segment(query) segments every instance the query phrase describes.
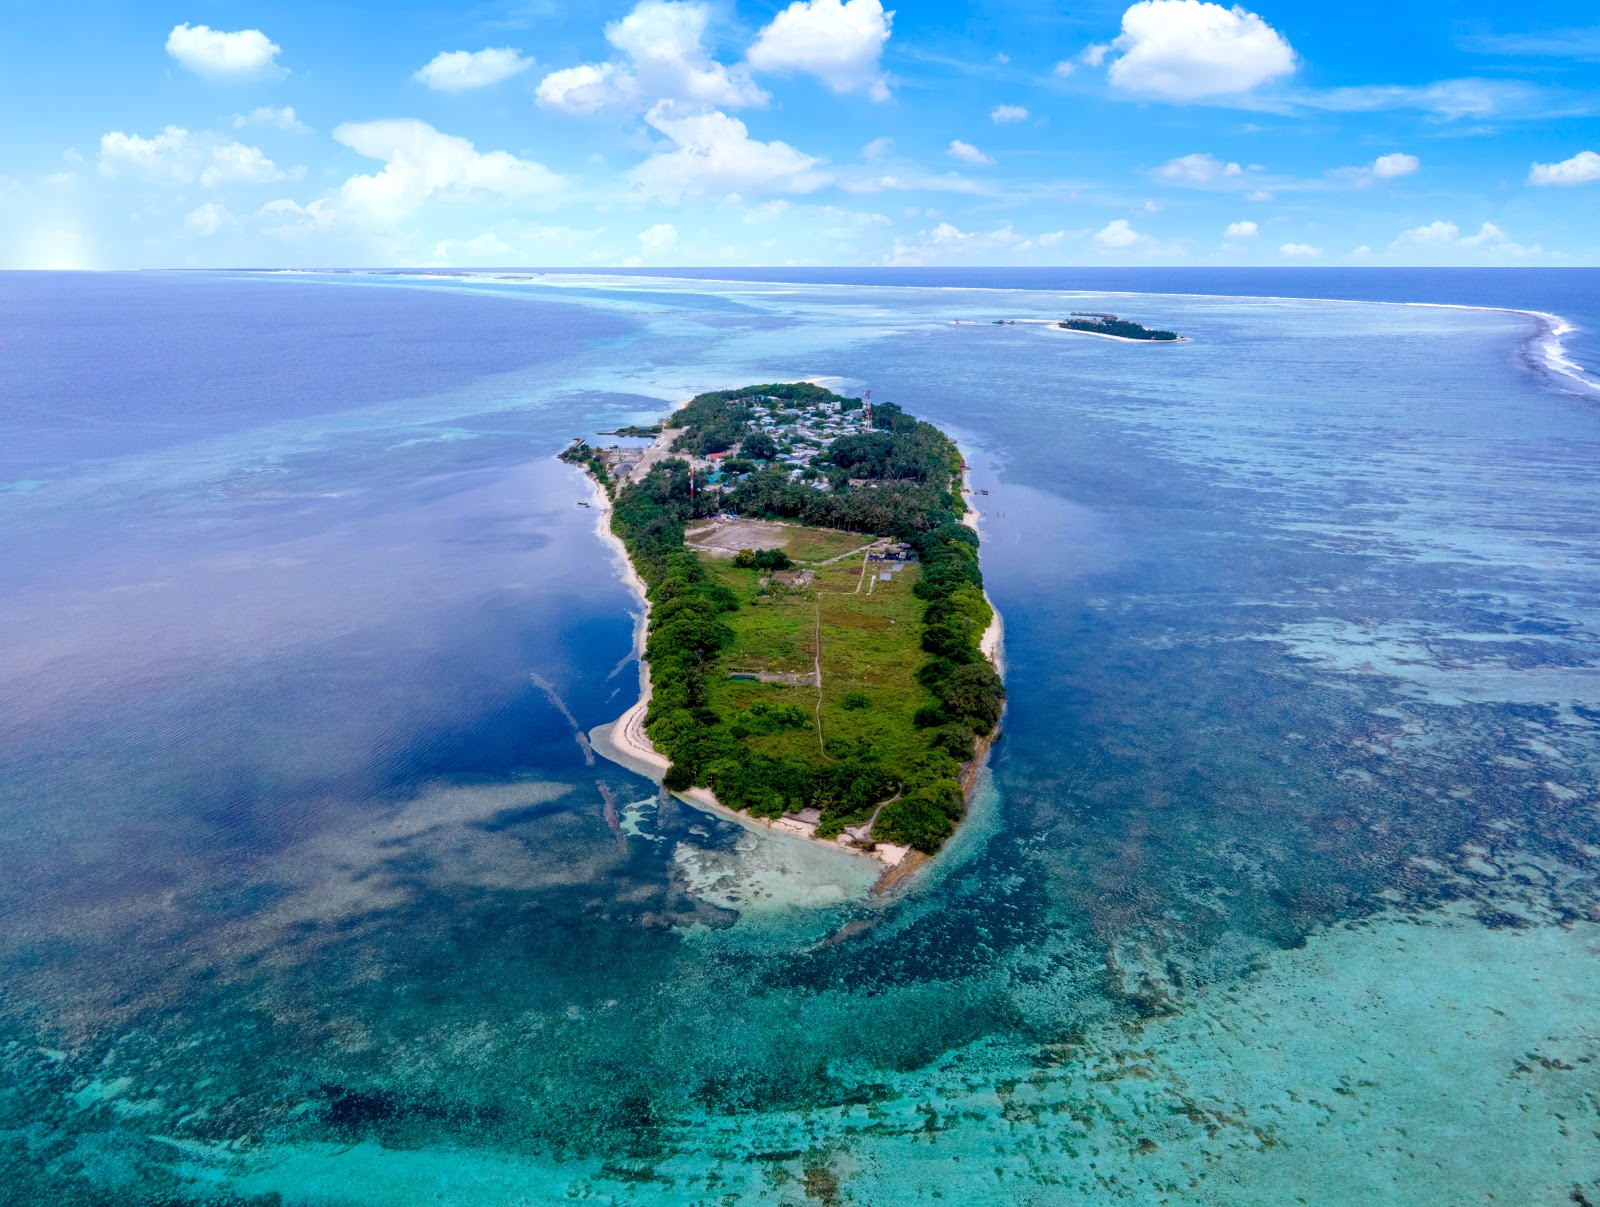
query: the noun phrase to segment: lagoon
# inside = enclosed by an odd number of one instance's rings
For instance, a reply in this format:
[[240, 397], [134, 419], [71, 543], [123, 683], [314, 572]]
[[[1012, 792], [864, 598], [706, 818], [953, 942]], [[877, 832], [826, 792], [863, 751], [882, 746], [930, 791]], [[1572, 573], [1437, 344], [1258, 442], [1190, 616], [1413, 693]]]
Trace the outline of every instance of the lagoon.
[[[9, 338], [0, 503], [0, 915], [0, 1178], [29, 1201], [379, 1203], [930, 1201], [1136, 1203], [1547, 1201], [1598, 1194], [1593, 1129], [1573, 1125], [1595, 1093], [1600, 743], [1596, 581], [1600, 412], [1582, 380], [1547, 370], [1536, 320], [1510, 312], [1275, 300], [1089, 280], [1096, 293], [998, 272], [986, 281], [703, 281], [561, 273], [520, 281], [341, 274], [2, 275]], [[553, 458], [576, 435], [654, 421], [669, 402], [731, 382], [819, 376], [870, 388], [958, 436], [984, 497], [984, 576], [1007, 625], [1009, 715], [972, 817], [914, 890], [885, 903], [799, 848], [658, 798], [644, 779], [588, 758], [576, 735], [622, 711], [634, 688], [632, 597], [598, 544], [583, 477]], [[953, 320], [1107, 310], [1190, 338], [1159, 349]], [[1600, 325], [1591, 272], [1542, 304], [1517, 277], [1501, 302]], [[1419, 298], [1484, 304], [1484, 275], [1417, 274]]]

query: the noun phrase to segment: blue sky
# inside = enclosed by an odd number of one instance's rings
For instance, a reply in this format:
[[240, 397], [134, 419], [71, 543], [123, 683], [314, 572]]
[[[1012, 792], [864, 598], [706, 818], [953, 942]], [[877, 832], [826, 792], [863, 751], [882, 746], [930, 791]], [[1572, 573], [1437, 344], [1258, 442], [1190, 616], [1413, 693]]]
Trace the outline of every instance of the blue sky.
[[1190, 0], [1125, 3], [907, 3], [888, 11], [876, 0], [596, 3], [68, 3], [0, 1], [0, 267], [110, 267], [257, 265], [1182, 264], [1600, 264], [1600, 25], [1593, 10], [1573, 4], [1261, 3], [1236, 8]]

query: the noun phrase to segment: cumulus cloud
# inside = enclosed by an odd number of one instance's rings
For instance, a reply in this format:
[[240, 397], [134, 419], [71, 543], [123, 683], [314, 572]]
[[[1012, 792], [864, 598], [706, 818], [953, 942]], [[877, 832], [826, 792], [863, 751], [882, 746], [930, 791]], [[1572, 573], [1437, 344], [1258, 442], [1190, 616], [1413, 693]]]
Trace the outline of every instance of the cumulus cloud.
[[287, 174], [282, 171], [257, 148], [236, 142], [232, 142], [213, 147], [209, 161], [200, 174], [199, 181], [203, 186], [212, 187], [229, 184], [263, 184], [284, 179]]
[[261, 106], [246, 114], [238, 114], [233, 117], [232, 124], [234, 129], [243, 129], [250, 126], [258, 126], [296, 133], [307, 133], [310, 129], [298, 119], [294, 108], [287, 106], [283, 107]]
[[197, 171], [193, 167], [193, 137], [188, 130], [170, 124], [151, 139], [117, 130], [103, 134], [100, 142], [99, 171], [107, 178], [134, 176], [153, 179], [163, 177], [183, 181], [193, 180]]
[[639, 234], [638, 239], [644, 255], [650, 258], [657, 259], [667, 254], [676, 246], [678, 235], [676, 228], [670, 222], [652, 226]]
[[1057, 62], [1053, 70], [1053, 74], [1059, 78], [1065, 78], [1073, 74], [1076, 71], [1075, 64], [1068, 60], [1062, 60]]
[[230, 219], [228, 211], [217, 202], [208, 202], [192, 210], [185, 216], [184, 225], [186, 230], [202, 237], [208, 237], [217, 233]]
[[1432, 258], [1458, 259], [1461, 252], [1484, 254], [1500, 259], [1519, 259], [1538, 254], [1542, 250], [1539, 246], [1526, 247], [1511, 240], [1499, 225], [1485, 220], [1476, 233], [1464, 236], [1456, 223], [1436, 219], [1433, 223], [1405, 230], [1390, 246], [1390, 252], [1400, 252]]
[[718, 111], [682, 112], [669, 100], [653, 107], [644, 120], [671, 140], [672, 148], [655, 153], [628, 173], [636, 190], [645, 197], [674, 203], [689, 195], [744, 193], [810, 193], [831, 180], [817, 160], [780, 141], [764, 142], [750, 138], [745, 123]]
[[517, 201], [546, 197], [562, 188], [562, 178], [536, 162], [521, 159], [504, 151], [480, 152], [465, 138], [445, 134], [417, 119], [390, 119], [361, 123], [344, 123], [334, 129], [333, 138], [363, 156], [385, 162], [378, 174], [353, 176], [339, 189], [343, 204], [386, 221], [405, 216], [431, 197], [460, 198], [479, 194]]
[[1258, 224], [1253, 221], [1245, 220], [1232, 223], [1227, 226], [1225, 234], [1228, 239], [1248, 239], [1258, 237], [1260, 232]]
[[1377, 158], [1371, 166], [1371, 170], [1374, 176], [1380, 179], [1388, 179], [1411, 174], [1417, 171], [1421, 161], [1415, 156], [1403, 153], [1391, 153]]
[[558, 70], [545, 76], [535, 92], [540, 106], [576, 114], [589, 114], [612, 108], [646, 108], [658, 100], [688, 101], [727, 109], [762, 104], [768, 98], [743, 68], [730, 69], [710, 57], [702, 43], [712, 10], [706, 4], [684, 0], [643, 0], [626, 16], [605, 26], [605, 38], [621, 53], [622, 59]]
[[[1110, 51], [1118, 52], [1107, 74], [1112, 86], [1128, 92], [1177, 101], [1188, 101], [1245, 93], [1261, 85], [1292, 73], [1296, 67], [1295, 53], [1283, 37], [1258, 16], [1237, 5], [1230, 8], [1197, 0], [1140, 0], [1123, 13], [1121, 35], [1108, 47], [1092, 47], [1100, 60]], [[1086, 51], [1085, 61], [1096, 64]]]
[[291, 200], [277, 200], [261, 208], [260, 215], [277, 223], [274, 233], [344, 224], [370, 229], [392, 226], [408, 218], [432, 200], [455, 201], [474, 199], [527, 202], [546, 198], [562, 189], [565, 180], [537, 162], [520, 159], [504, 151], [479, 152], [469, 140], [444, 133], [417, 119], [389, 119], [339, 125], [333, 132], [334, 139], [364, 157], [384, 161], [380, 171], [350, 177], [335, 192], [302, 207]]
[[990, 114], [991, 120], [996, 124], [1020, 123], [1029, 119], [1030, 113], [1027, 108], [1015, 105], [1002, 104], [993, 109]]
[[259, 30], [253, 29], [228, 32], [213, 29], [205, 25], [190, 26], [186, 23], [173, 27], [165, 44], [166, 51], [184, 67], [202, 76], [220, 78], [257, 76], [283, 72], [274, 61], [282, 49]]
[[412, 77], [435, 91], [454, 93], [493, 85], [529, 69], [534, 60], [523, 56], [519, 50], [507, 47], [486, 49], [474, 52], [463, 51], [441, 52], [415, 73]]
[[1243, 170], [1238, 163], [1219, 161], [1209, 153], [1194, 153], [1170, 160], [1155, 170], [1154, 175], [1161, 180], [1180, 185], [1201, 186], [1212, 184], [1223, 179], [1242, 175]]
[[973, 165], [992, 165], [995, 161], [972, 144], [956, 139], [951, 142], [947, 150], [949, 156], [961, 162]]
[[1134, 230], [1127, 219], [1116, 219], [1108, 224], [1094, 235], [1093, 241], [1096, 246], [1105, 251], [1126, 250], [1147, 242], [1147, 237]]
[[1323, 249], [1305, 243], [1292, 242], [1281, 245], [1279, 252], [1283, 257], [1306, 259], [1317, 258], [1323, 255]]
[[207, 188], [231, 184], [260, 184], [283, 180], [289, 176], [258, 148], [233, 141], [222, 141], [211, 135], [196, 135], [180, 127], [168, 125], [158, 134], [148, 138], [120, 131], [104, 133], [100, 142], [99, 171], [107, 179], [137, 179], [183, 183], [198, 182]]
[[875, 100], [888, 100], [889, 92], [880, 68], [882, 50], [890, 36], [894, 12], [886, 12], [878, 0], [795, 0], [759, 32], [746, 57], [755, 70], [808, 73], [816, 77], [838, 94], [860, 91]]
[[1394, 179], [1418, 172], [1421, 161], [1415, 156], [1403, 153], [1392, 153], [1378, 157], [1370, 165], [1337, 169], [1328, 174], [1334, 177], [1361, 186], [1369, 185], [1378, 181]]
[[1527, 182], [1535, 187], [1562, 186], [1567, 187], [1600, 181], [1600, 155], [1592, 151], [1583, 151], [1564, 161], [1553, 163], [1533, 163]]

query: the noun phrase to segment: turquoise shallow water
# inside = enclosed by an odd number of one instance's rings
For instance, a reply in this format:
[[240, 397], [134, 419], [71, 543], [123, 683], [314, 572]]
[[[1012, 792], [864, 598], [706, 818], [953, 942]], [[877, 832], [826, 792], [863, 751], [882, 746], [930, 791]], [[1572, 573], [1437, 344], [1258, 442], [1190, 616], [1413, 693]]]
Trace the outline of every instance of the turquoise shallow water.
[[[1595, 1029], [1600, 671], [1596, 667], [1596, 401], [1529, 368], [1534, 321], [1514, 314], [1328, 302], [565, 278], [497, 281], [204, 277], [83, 279], [68, 302], [112, 332], [129, 299], [193, 335], [135, 373], [66, 381], [80, 357], [47, 329], [26, 338], [37, 387], [8, 427], [7, 477], [35, 485], [0, 497], [5, 888], [0, 889], [0, 1171], [18, 1202], [546, 1203], [1394, 1203], [1600, 1201]], [[928, 877], [890, 904], [863, 901], [859, 873], [674, 805], [619, 768], [590, 764], [573, 736], [629, 703], [630, 600], [593, 533], [582, 480], [550, 458], [572, 435], [658, 413], [662, 401], [730, 382], [805, 376], [865, 386], [957, 432], [976, 463], [989, 587], [1006, 619], [1011, 711], [971, 820]], [[1165, 349], [951, 320], [1056, 316], [1064, 309], [1109, 309], [1192, 337]], [[286, 331], [310, 348], [290, 365], [268, 337]]]

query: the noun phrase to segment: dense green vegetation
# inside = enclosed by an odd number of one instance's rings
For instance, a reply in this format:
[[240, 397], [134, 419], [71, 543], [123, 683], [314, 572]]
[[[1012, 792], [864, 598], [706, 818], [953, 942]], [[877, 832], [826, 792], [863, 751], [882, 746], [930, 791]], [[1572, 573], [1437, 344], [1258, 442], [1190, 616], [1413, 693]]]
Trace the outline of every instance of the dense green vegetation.
[[770, 570], [787, 570], [793, 565], [792, 560], [782, 549], [765, 549], [753, 550], [746, 549], [738, 551], [733, 560], [735, 567], [743, 569]]
[[[959, 453], [943, 433], [889, 403], [874, 407], [874, 431], [835, 440], [820, 468], [833, 488], [826, 492], [790, 479], [784, 469], [757, 470], [721, 499], [698, 477], [691, 497], [689, 464], [671, 457], [614, 494], [613, 524], [647, 585], [652, 611], [647, 646], [653, 689], [645, 724], [654, 745], [671, 760], [666, 787], [709, 786], [727, 806], [773, 817], [808, 807], [819, 810], [823, 837], [877, 813], [871, 836], [933, 852], [952, 833], [966, 810], [959, 765], [974, 757], [975, 738], [991, 734], [1004, 704], [1004, 686], [977, 644], [992, 615], [982, 592], [976, 533], [960, 524]], [[791, 563], [784, 550], [744, 550], [731, 562], [709, 563], [683, 546], [685, 526], [718, 510], [899, 539], [914, 548], [919, 562], [874, 596], [860, 592], [860, 562], [830, 565], [812, 591], [783, 586], [768, 576]], [[702, 454], [723, 451], [748, 436], [752, 397], [793, 399], [799, 405], [839, 400], [825, 389], [804, 384], [757, 386], [699, 396], [673, 417], [684, 430], [673, 447]], [[825, 674], [821, 689], [730, 680], [724, 662], [745, 647], [788, 652], [796, 671], [812, 669], [800, 642], [810, 642], [812, 623], [831, 634], [822, 647], [857, 676]], [[578, 444], [564, 456], [597, 469], [598, 457]]]
[[1173, 341], [1179, 338], [1175, 332], [1149, 329], [1139, 324], [1120, 320], [1069, 319], [1058, 323], [1059, 328], [1112, 335], [1130, 339], [1152, 341]]

